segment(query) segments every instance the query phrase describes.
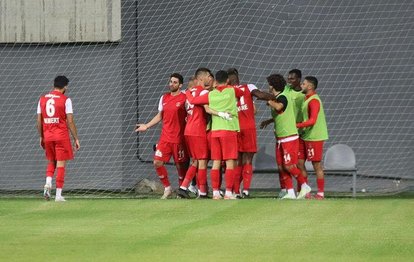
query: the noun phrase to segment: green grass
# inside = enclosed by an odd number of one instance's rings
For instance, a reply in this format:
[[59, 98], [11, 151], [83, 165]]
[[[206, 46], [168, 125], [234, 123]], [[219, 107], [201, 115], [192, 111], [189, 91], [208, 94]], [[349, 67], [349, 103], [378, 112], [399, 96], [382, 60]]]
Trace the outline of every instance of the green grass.
[[84, 199], [70, 199], [64, 203], [47, 202], [37, 199], [0, 199], [0, 261], [308, 261], [414, 261], [414, 199], [328, 199], [324, 201], [280, 201], [273, 199], [256, 199], [233, 201], [195, 200], [115, 199], [88, 200]]

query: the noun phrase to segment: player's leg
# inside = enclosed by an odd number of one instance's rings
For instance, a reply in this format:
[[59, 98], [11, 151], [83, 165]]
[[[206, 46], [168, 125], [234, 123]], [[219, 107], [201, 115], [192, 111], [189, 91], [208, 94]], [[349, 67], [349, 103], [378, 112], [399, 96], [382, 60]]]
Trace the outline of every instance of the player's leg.
[[250, 196], [249, 193], [250, 188], [253, 174], [252, 160], [255, 153], [251, 152], [244, 152], [243, 155], [243, 167], [242, 171], [243, 183], [243, 198], [246, 198]]
[[171, 157], [172, 153], [172, 149], [171, 144], [170, 144], [163, 142], [159, 142], [156, 146], [153, 163], [156, 173], [164, 187], [164, 193], [161, 199], [166, 199], [171, 196], [172, 192], [171, 184], [170, 183], [167, 170], [165, 167], [164, 163], [169, 161]]
[[234, 180], [233, 191], [236, 196], [237, 197], [241, 197], [240, 187], [242, 179], [243, 157], [243, 153], [239, 151], [237, 163], [234, 170]]
[[71, 143], [69, 139], [65, 140], [59, 141], [56, 141], [56, 161], [57, 159], [56, 166], [57, 173], [56, 178], [56, 194], [55, 201], [60, 202], [66, 201], [65, 200], [65, 199], [62, 195], [62, 191], [64, 186], [65, 178], [65, 173], [66, 161], [69, 160], [73, 159], [73, 154], [72, 147]]
[[53, 141], [47, 141], [43, 144], [45, 145], [45, 150], [46, 158], [48, 159], [48, 163], [46, 169], [46, 181], [44, 187], [43, 194], [43, 198], [44, 196], [45, 200], [50, 200], [51, 194], [53, 176], [56, 169], [56, 161], [55, 142]]
[[[279, 199], [292, 199], [296, 198], [293, 187], [293, 184], [292, 179], [289, 173], [284, 169], [283, 162], [284, 162], [283, 157], [284, 153], [283, 152], [282, 144], [278, 142], [277, 142], [275, 146], [275, 151], [276, 161], [278, 166], [279, 176], [280, 187], [281, 189], [278, 196]], [[288, 194], [289, 191], [289, 196]]]
[[178, 180], [179, 186], [181, 185], [186, 175], [187, 171], [189, 167], [189, 158], [187, 150], [184, 141], [183, 143], [177, 144], [173, 144], [173, 155], [174, 161], [176, 165], [178, 176]]
[[324, 177], [324, 173], [322, 163], [319, 161], [313, 161], [312, 164], [316, 173], [317, 181], [317, 193], [315, 197], [317, 199], [323, 199], [324, 197], [324, 183], [325, 185]]
[[199, 197], [202, 198], [207, 197], [207, 159], [199, 159], [198, 162], [198, 166], [197, 179], [198, 183], [197, 183], [199, 191]]
[[239, 144], [243, 149], [238, 151], [243, 151], [243, 155], [242, 164], [243, 162], [242, 170], [243, 192], [243, 197], [248, 197], [253, 174], [252, 162], [254, 154], [257, 152], [257, 139], [256, 128], [252, 129], [246, 129], [243, 136], [243, 141], [241, 145]]
[[297, 181], [301, 186], [300, 192], [296, 198], [301, 199], [305, 197], [307, 193], [309, 193], [311, 189], [308, 185], [300, 170], [297, 166], [298, 158], [298, 151], [299, 147], [298, 143], [299, 143], [298, 139], [292, 141], [281, 143], [281, 144], [283, 151], [283, 164], [285, 169], [291, 176], [295, 177]]
[[[302, 175], [305, 179], [306, 183], [308, 183], [308, 174], [306, 170], [305, 164], [306, 154], [306, 148], [305, 143], [303, 139], [299, 138], [299, 143], [298, 160], [297, 167], [299, 168], [302, 174]], [[298, 182], [297, 184], [297, 191], [300, 191], [300, 186], [301, 186]]]
[[307, 157], [309, 161], [311, 161], [315, 171], [316, 175], [317, 189], [317, 194], [313, 197], [316, 199], [324, 199], [324, 187], [325, 183], [324, 178], [324, 174], [322, 162], [323, 152], [323, 148], [324, 142], [322, 141], [306, 141], [305, 143], [308, 150], [306, 151], [308, 152]]
[[57, 161], [56, 166], [57, 171], [56, 180], [56, 194], [55, 201], [65, 201], [64, 197], [62, 196], [62, 192], [64, 184], [65, 178], [65, 171], [66, 161]]
[[222, 158], [222, 154], [220, 146], [220, 142], [218, 137], [211, 137], [210, 140], [211, 160], [212, 158], [213, 162], [212, 168], [210, 172], [211, 181], [211, 185], [213, 190], [213, 199], [221, 199], [221, 196], [219, 191], [220, 189], [220, 173]]
[[212, 168], [210, 172], [212, 189], [213, 191], [213, 199], [217, 200], [222, 198], [220, 194], [220, 170], [219, 170], [221, 167], [221, 160], [213, 160], [213, 163]]
[[190, 196], [188, 193], [188, 188], [191, 182], [196, 175], [197, 171], [198, 161], [193, 159], [191, 162], [191, 164], [187, 170], [185, 177], [180, 186], [179, 185], [178, 193], [177, 193], [179, 197], [184, 198], [190, 198]]
[[220, 137], [221, 153], [222, 151], [223, 160], [225, 160], [226, 164], [225, 179], [225, 183], [226, 187], [224, 199], [237, 199], [233, 194], [234, 177], [234, 173], [238, 156], [237, 132], [232, 133], [232, 134], [225, 137]]
[[44, 188], [43, 197], [44, 195], [45, 200], [50, 200], [51, 195], [52, 183], [53, 176], [56, 168], [56, 161], [51, 161], [49, 160], [47, 165], [46, 172], [46, 180]]

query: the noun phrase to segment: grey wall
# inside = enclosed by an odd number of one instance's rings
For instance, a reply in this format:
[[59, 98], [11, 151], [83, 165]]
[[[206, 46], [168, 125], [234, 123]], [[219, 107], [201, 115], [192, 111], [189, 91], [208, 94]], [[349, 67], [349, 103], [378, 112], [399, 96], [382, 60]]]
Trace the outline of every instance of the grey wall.
[[[152, 158], [152, 145], [158, 141], [159, 127], [138, 136], [133, 132], [134, 123], [148, 121], [156, 114], [158, 99], [166, 89], [169, 73], [180, 72], [187, 78], [200, 66], [209, 67], [214, 71], [232, 66], [238, 67], [242, 80], [266, 89], [265, 77], [275, 72], [286, 75], [289, 69], [300, 68], [304, 75], [315, 75], [321, 81], [318, 90], [323, 100], [327, 116], [330, 136], [327, 146], [338, 143], [349, 144], [355, 151], [360, 174], [366, 176], [412, 177], [413, 163], [413, 91], [409, 90], [413, 82], [414, 49], [413, 18], [414, 4], [410, 1], [268, 1], [122, 1], [122, 41], [118, 44], [45, 45], [31, 44], [26, 45], [12, 44], [0, 46], [0, 189], [36, 189], [42, 187], [45, 165], [43, 153], [38, 146], [35, 125], [36, 104], [40, 94], [49, 91], [53, 78], [59, 74], [66, 74], [71, 81], [68, 94], [73, 100], [82, 148], [68, 167], [66, 188], [103, 189], [128, 189], [141, 178], [156, 178], [150, 162]], [[257, 132], [260, 148], [274, 142], [272, 131], [268, 129]], [[269, 116], [268, 109], [258, 101], [257, 123]], [[265, 180], [256, 186], [266, 186]]]

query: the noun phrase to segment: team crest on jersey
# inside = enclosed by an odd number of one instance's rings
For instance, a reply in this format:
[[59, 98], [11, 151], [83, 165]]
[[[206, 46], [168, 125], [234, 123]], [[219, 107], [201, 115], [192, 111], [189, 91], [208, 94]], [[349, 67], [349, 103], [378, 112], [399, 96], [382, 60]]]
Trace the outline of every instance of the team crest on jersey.
[[177, 102], [176, 105], [176, 107], [180, 107], [181, 103], [182, 102]]
[[163, 155], [161, 151], [157, 149], [155, 153], [155, 156], [160, 157], [164, 156]]

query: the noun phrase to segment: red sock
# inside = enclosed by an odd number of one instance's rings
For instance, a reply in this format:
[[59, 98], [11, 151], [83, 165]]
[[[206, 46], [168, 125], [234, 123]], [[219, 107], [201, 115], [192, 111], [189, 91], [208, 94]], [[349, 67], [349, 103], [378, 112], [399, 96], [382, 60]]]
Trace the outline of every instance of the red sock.
[[324, 178], [320, 179], [317, 179], [317, 183], [318, 193], [324, 193]]
[[186, 175], [188, 169], [186, 168], [177, 168], [178, 176], [178, 180], [179, 186], [181, 186]]
[[226, 191], [232, 191], [234, 183], [234, 169], [232, 169], [226, 168], [225, 175], [225, 181], [226, 187]]
[[283, 189], [293, 189], [293, 182], [292, 178], [290, 174], [284, 171], [280, 172], [282, 173], [282, 178], [284, 182], [285, 188]]
[[64, 184], [65, 172], [65, 167], [57, 167], [56, 185], [56, 188], [63, 188]]
[[168, 178], [168, 173], [164, 165], [160, 167], [156, 168], [156, 172], [159, 178], [164, 186], [165, 187], [171, 186]]
[[233, 190], [235, 194], [240, 194], [240, 182], [242, 175], [242, 168], [241, 166], [237, 166], [234, 170], [234, 181]]
[[53, 177], [56, 167], [55, 163], [53, 162], [49, 162], [47, 166], [46, 173], [46, 177]]
[[245, 164], [243, 167], [243, 174], [242, 172], [243, 178], [243, 190], [249, 190], [250, 188], [251, 183], [252, 179], [253, 172], [252, 169], [252, 165], [250, 164]]
[[210, 174], [211, 178], [211, 182], [213, 190], [219, 190], [220, 186], [220, 171], [217, 169], [211, 169], [211, 173]]
[[292, 176], [296, 178], [297, 181], [300, 186], [305, 183], [306, 183], [305, 177], [302, 174], [299, 168], [295, 167], [294, 167], [290, 169], [289, 172]]
[[182, 183], [181, 184], [182, 187], [188, 188], [188, 187], [192, 180], [195, 176], [197, 172], [197, 167], [191, 165], [188, 169], [186, 173], [185, 177]]
[[279, 171], [279, 176], [280, 188], [282, 189], [286, 189], [285, 178], [286, 178], [285, 176], [285, 172], [283, 171]]
[[206, 194], [207, 194], [207, 170], [205, 169], [198, 169], [197, 176], [198, 183], [198, 187], [201, 193]]

